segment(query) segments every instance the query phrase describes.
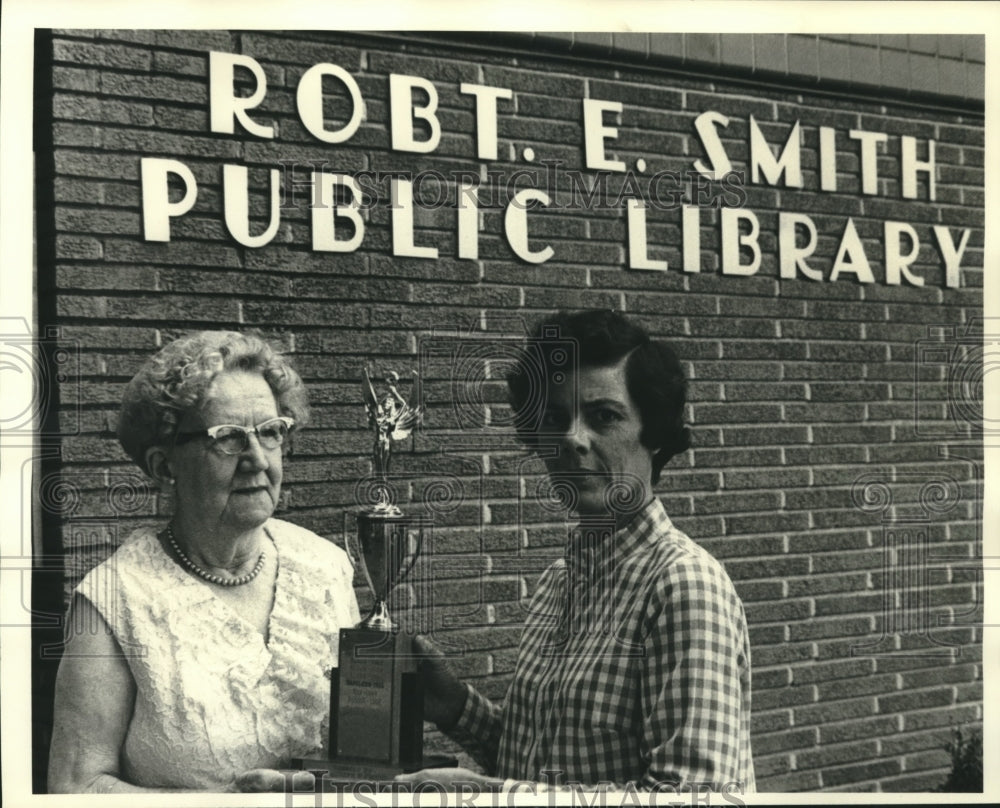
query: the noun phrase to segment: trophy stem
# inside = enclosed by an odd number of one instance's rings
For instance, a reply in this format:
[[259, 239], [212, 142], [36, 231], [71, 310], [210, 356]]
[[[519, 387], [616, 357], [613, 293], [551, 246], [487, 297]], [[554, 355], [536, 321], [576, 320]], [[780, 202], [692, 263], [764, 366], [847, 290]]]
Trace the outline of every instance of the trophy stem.
[[389, 633], [397, 631], [398, 627], [391, 618], [385, 599], [376, 599], [371, 611], [358, 625], [358, 628]]

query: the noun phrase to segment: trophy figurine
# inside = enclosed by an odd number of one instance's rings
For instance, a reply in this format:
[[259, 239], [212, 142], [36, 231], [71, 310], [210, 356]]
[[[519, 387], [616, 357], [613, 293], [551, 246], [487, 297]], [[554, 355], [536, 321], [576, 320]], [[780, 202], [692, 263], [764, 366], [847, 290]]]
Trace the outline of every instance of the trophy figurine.
[[375, 600], [371, 612], [357, 627], [374, 631], [393, 632], [396, 628], [389, 614], [386, 601], [391, 591], [409, 572], [419, 554], [422, 535], [418, 525], [416, 547], [411, 546], [410, 536], [416, 520], [403, 515], [392, 499], [389, 481], [389, 469], [392, 451], [397, 443], [407, 438], [422, 419], [421, 386], [419, 377], [414, 374], [413, 395], [415, 406], [411, 407], [397, 390], [399, 375], [391, 371], [385, 380], [388, 389], [380, 401], [368, 372], [365, 368], [363, 390], [364, 400], [369, 426], [375, 435], [372, 453], [376, 496], [374, 507], [358, 514], [358, 537], [361, 563]]
[[329, 761], [304, 760], [305, 768], [327, 771], [329, 780], [342, 783], [391, 780], [395, 775], [429, 766], [455, 765], [454, 758], [425, 759], [423, 753], [423, 689], [412, 648], [412, 638], [401, 631], [389, 614], [387, 603], [391, 592], [409, 574], [420, 552], [424, 526], [420, 516], [404, 515], [395, 502], [389, 479], [389, 466], [394, 447], [409, 436], [422, 419], [420, 378], [414, 373], [411, 407], [398, 391], [399, 375], [391, 372], [385, 379], [387, 390], [380, 398], [366, 368], [363, 377], [363, 397], [370, 427], [374, 434], [372, 503], [357, 515], [357, 539], [360, 551], [355, 553], [375, 600], [370, 613], [356, 627], [339, 631], [339, 667], [331, 672], [331, 700]]

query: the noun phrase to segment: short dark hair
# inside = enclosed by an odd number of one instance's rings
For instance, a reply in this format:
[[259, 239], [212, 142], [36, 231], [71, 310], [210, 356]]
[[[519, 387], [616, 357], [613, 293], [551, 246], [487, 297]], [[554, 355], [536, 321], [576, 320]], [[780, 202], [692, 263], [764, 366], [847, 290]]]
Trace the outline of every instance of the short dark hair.
[[521, 441], [533, 448], [539, 444], [539, 427], [549, 385], [568, 369], [575, 367], [606, 367], [615, 365], [627, 356], [625, 371], [627, 391], [639, 411], [642, 421], [640, 440], [647, 448], [654, 449], [652, 483], [658, 482], [662, 468], [670, 459], [690, 448], [690, 431], [683, 422], [687, 385], [682, 366], [675, 353], [666, 342], [651, 340], [645, 330], [619, 313], [608, 310], [586, 310], [570, 313], [563, 310], [541, 320], [528, 339], [507, 379], [516, 430]]

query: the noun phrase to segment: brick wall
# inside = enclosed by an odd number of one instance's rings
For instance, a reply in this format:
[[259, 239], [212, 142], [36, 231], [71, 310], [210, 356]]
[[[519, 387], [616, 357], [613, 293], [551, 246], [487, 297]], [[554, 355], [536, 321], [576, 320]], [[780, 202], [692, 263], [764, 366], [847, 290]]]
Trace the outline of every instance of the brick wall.
[[[612, 307], [630, 313], [656, 336], [673, 341], [690, 377], [694, 448], [668, 465], [658, 491], [679, 526], [724, 562], [747, 607], [754, 658], [754, 743], [760, 790], [923, 790], [945, 779], [949, 727], [981, 722], [980, 561], [982, 451], [977, 361], [982, 316], [983, 123], [974, 105], [909, 105], [905, 93], [833, 92], [748, 83], [738, 72], [687, 73], [685, 61], [616, 52], [612, 62], [559, 44], [464, 45], [460, 38], [246, 32], [58, 31], [36, 43], [40, 324], [58, 326], [58, 417], [48, 430], [60, 456], [43, 462], [38, 483], [47, 548], [66, 554], [64, 592], [136, 527], [170, 512], [121, 452], [113, 432], [123, 386], [147, 355], [184, 330], [200, 328], [258, 329], [293, 355], [313, 394], [314, 424], [297, 437], [287, 466], [282, 515], [340, 543], [355, 505], [356, 481], [371, 469], [357, 377], [365, 360], [387, 369], [423, 368], [428, 408], [426, 427], [394, 462], [413, 508], [431, 508], [437, 524], [419, 574], [399, 598], [398, 612], [465, 653], [456, 666], [488, 694], [501, 696], [513, 666], [523, 601], [544, 566], [560, 553], [564, 526], [537, 498], [541, 466], [512, 442], [501, 379], [505, 350], [539, 315], [559, 307]], [[560, 160], [567, 170], [584, 168], [580, 98], [622, 101], [609, 158], [685, 173], [705, 153], [693, 127], [697, 114], [714, 109], [731, 118], [721, 138], [737, 172], [747, 172], [750, 115], [773, 146], [783, 145], [795, 121], [801, 122], [804, 189], [748, 183], [744, 205], [760, 220], [760, 269], [751, 277], [722, 272], [719, 210], [709, 204], [701, 212], [700, 272], [684, 272], [679, 210], [646, 210], [650, 260], [668, 260], [667, 271], [631, 270], [624, 202], [572, 210], [573, 178], [557, 175], [549, 209], [529, 211], [531, 249], [552, 246], [553, 259], [535, 266], [517, 258], [504, 235], [505, 198], [482, 206], [478, 259], [459, 258], [454, 208], [416, 209], [416, 244], [438, 246], [438, 260], [394, 257], [392, 217], [385, 197], [367, 216], [362, 246], [347, 255], [312, 251], [308, 190], [286, 199], [277, 236], [263, 248], [243, 248], [227, 231], [222, 210], [222, 164], [250, 166], [252, 234], [268, 224], [267, 169], [304, 182], [310, 171], [472, 171], [491, 183], [484, 172], [545, 171], [542, 160]], [[269, 93], [253, 117], [276, 128], [274, 140], [209, 132], [208, 52], [249, 54], [263, 66]], [[306, 68], [331, 61], [353, 75], [365, 99], [367, 117], [349, 142], [328, 146], [307, 133], [296, 114], [296, 86]], [[390, 149], [388, 74], [408, 73], [433, 81], [440, 98], [441, 144], [431, 156]], [[178, 159], [191, 169], [200, 190], [193, 210], [174, 221], [169, 244], [143, 240], [140, 159]], [[782, 210], [810, 215], [819, 235], [813, 266], [828, 279], [779, 278], [778, 215]], [[910, 223], [921, 241], [911, 271], [927, 279], [924, 286], [885, 284], [882, 229], [887, 220]], [[499, 105], [499, 160], [476, 160], [476, 109], [462, 82], [511, 88], [514, 98]], [[936, 201], [921, 176], [915, 200], [901, 197], [901, 136], [936, 140]], [[828, 278], [849, 216], [857, 227], [875, 282]], [[886, 133], [876, 194], [861, 191], [858, 144], [846, 135], [851, 128]], [[947, 285], [931, 228], [972, 229], [957, 287]], [[837, 129], [838, 191], [818, 192], [818, 127]], [[331, 129], [345, 121], [344, 93], [333, 91], [323, 107]], [[625, 179], [615, 174], [608, 183], [614, 201]]]
[[567, 50], [573, 54], [679, 64], [694, 71], [723, 68], [734, 74], [751, 75], [760, 80], [777, 80], [881, 92], [916, 99], [955, 99], [982, 103], [985, 95], [985, 40], [984, 36], [880, 34], [838, 34], [833, 31], [821, 34], [799, 33], [740, 34], [678, 33], [542, 32], [530, 35], [548, 47]]

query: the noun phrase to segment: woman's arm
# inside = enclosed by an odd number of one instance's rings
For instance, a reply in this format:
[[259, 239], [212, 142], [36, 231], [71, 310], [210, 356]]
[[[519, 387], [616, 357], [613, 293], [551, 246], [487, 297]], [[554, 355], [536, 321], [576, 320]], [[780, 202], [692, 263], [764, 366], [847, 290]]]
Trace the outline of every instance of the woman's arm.
[[[137, 786], [121, 778], [120, 756], [134, 707], [136, 685], [121, 648], [103, 617], [87, 598], [78, 594], [74, 599], [67, 624], [86, 628], [70, 632], [57, 675], [55, 691], [54, 723], [48, 775], [49, 793], [109, 793], [198, 791], [194, 789]], [[281, 772], [269, 769], [253, 769], [238, 775], [228, 790], [239, 792], [266, 792], [311, 790], [314, 779], [309, 772]]]
[[671, 565], [657, 581], [657, 595], [651, 607], [654, 612], [645, 641], [642, 688], [643, 730], [652, 758], [641, 784], [654, 789], [665, 783], [708, 787], [717, 793], [725, 791], [742, 794], [754, 788], [749, 733], [749, 653], [740, 601], [722, 567], [684, 558]]
[[419, 667], [424, 685], [424, 703], [425, 719], [436, 724], [439, 730], [461, 746], [488, 772], [495, 770], [501, 730], [500, 707], [494, 704], [469, 685], [460, 681], [448, 665], [442, 652], [430, 639], [417, 634], [414, 638], [414, 650], [420, 659]]
[[[731, 802], [754, 790], [748, 726], [749, 693], [744, 691], [743, 667], [749, 668], [749, 646], [744, 641], [742, 608], [730, 582], [718, 568], [681, 559], [665, 571], [657, 571], [656, 591], [648, 606], [641, 675], [642, 730], [651, 756], [645, 773], [634, 781], [614, 782], [601, 778], [601, 768], [590, 769], [594, 782], [556, 785], [534, 781], [498, 780], [463, 769], [428, 769], [395, 778], [414, 787], [431, 783], [443, 790], [455, 790], [470, 796], [488, 792], [567, 795], [599, 792], [617, 795], [616, 804], [627, 805], [626, 795], [638, 806], [640, 791], [674, 796], [689, 793], [693, 800], [714, 792]], [[472, 702], [464, 710], [463, 717], [476, 711]], [[580, 797], [588, 806], [596, 800]]]
[[136, 686], [121, 649], [104, 618], [86, 597], [76, 594], [68, 619], [69, 627], [83, 626], [83, 630], [71, 628], [67, 633], [65, 651], [58, 670], [55, 688], [54, 721], [48, 776], [48, 788], [51, 793], [109, 792], [143, 790], [120, 779], [120, 755], [133, 710]]
[[54, 722], [48, 773], [48, 792], [53, 793], [115, 793], [175, 791], [187, 789], [147, 788], [127, 782], [120, 776], [120, 756], [134, 707], [136, 685], [121, 648], [104, 618], [86, 596], [76, 594], [67, 621], [68, 627], [65, 650], [57, 673], [54, 704]]

